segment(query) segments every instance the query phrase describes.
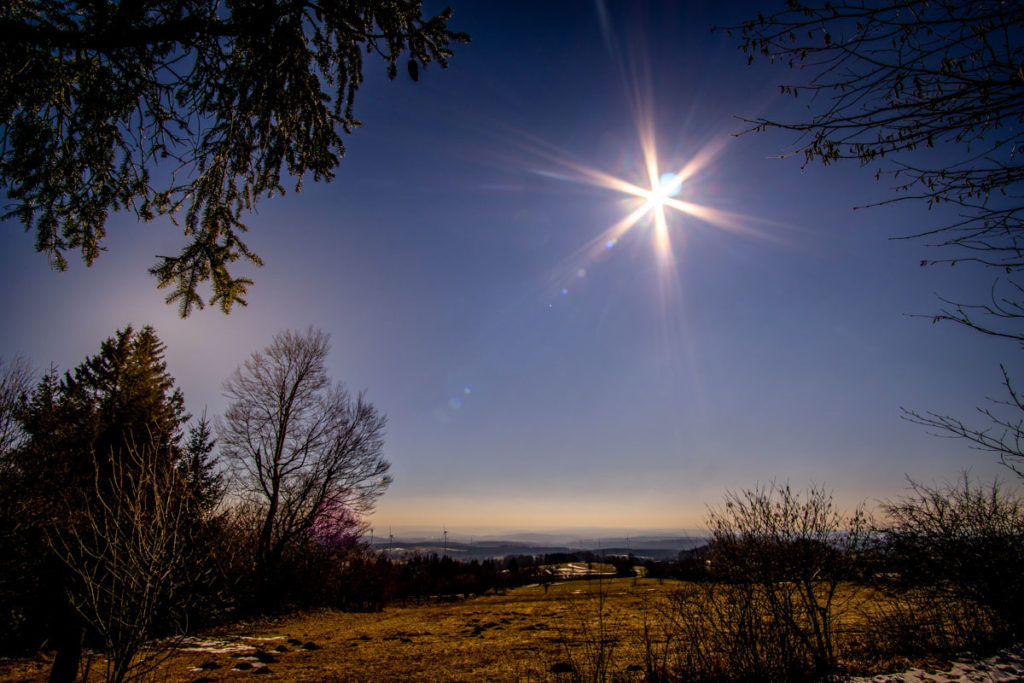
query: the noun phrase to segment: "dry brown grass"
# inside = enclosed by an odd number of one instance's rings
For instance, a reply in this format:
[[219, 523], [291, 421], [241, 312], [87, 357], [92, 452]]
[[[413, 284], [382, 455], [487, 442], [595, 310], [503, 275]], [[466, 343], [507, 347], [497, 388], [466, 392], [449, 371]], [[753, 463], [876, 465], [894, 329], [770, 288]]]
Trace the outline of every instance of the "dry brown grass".
[[[232, 647], [234, 651], [175, 652], [149, 679], [168, 683], [249, 679], [292, 681], [475, 681], [642, 680], [644, 670], [665, 664], [670, 671], [685, 648], [685, 629], [679, 629], [679, 601], [673, 619], [665, 618], [672, 594], [683, 588], [696, 591], [696, 585], [649, 579], [563, 581], [548, 588], [533, 586], [464, 601], [389, 608], [380, 613], [308, 612], [256, 623], [245, 623], [199, 636]], [[893, 610], [893, 597], [847, 585], [842, 598], [848, 608], [841, 617], [844, 644], [841, 662], [849, 673], [877, 673], [897, 664], [928, 661], [925, 652], [905, 660], [883, 650], [872, 625]], [[33, 659], [0, 661], [0, 681], [46, 680], [49, 662], [43, 655]], [[93, 662], [91, 680], [102, 679], [102, 661]], [[690, 614], [689, 620], [696, 624], [702, 618]], [[572, 666], [575, 673], [556, 673]]]
[[[319, 681], [502, 681], [555, 679], [548, 671], [554, 663], [567, 661], [566, 642], [574, 653], [582, 646], [582, 627], [594, 617], [595, 593], [605, 592], [605, 617], [623, 627], [640, 624], [643, 605], [655, 596], [663, 596], [679, 584], [669, 581], [619, 579], [565, 582], [553, 585], [546, 591], [538, 585], [460, 602], [389, 608], [380, 613], [347, 613], [329, 610], [299, 614], [257, 624], [239, 624], [224, 630], [203, 634], [202, 638], [245, 646], [241, 652], [203, 653], [178, 652], [154, 673], [153, 679], [171, 682], [241, 680], [255, 675], [254, 670], [236, 671], [237, 664], [261, 650], [274, 659], [256, 680]], [[45, 680], [48, 670], [48, 658], [41, 656], [35, 659], [0, 662], [0, 681]], [[95, 663], [92, 670], [98, 673], [103, 668]], [[302, 649], [309, 642], [317, 649]]]

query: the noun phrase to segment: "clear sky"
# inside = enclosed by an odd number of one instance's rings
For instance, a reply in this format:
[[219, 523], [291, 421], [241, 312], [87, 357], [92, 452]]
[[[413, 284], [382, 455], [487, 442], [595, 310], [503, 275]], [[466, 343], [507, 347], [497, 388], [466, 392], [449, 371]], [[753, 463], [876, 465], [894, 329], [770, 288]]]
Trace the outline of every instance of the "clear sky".
[[[888, 239], [943, 223], [943, 215], [912, 203], [855, 212], [852, 207], [890, 197], [887, 185], [857, 166], [800, 168], [800, 159], [774, 159], [794, 142], [786, 133], [733, 136], [745, 126], [735, 116], [801, 117], [804, 102], [778, 95], [777, 84], [802, 78], [784, 67], [749, 66], [731, 38], [709, 27], [734, 23], [782, 3], [545, 1], [541, 2], [456, 2], [451, 27], [471, 33], [473, 44], [458, 47], [447, 72], [430, 66], [417, 82], [386, 80], [383, 65], [371, 60], [355, 108], [364, 125], [351, 136], [335, 181], [262, 203], [250, 220], [251, 244], [267, 264], [253, 271], [249, 306], [226, 316], [211, 308], [180, 321], [146, 273], [156, 254], [177, 252], [184, 238], [167, 220], [141, 225], [123, 216], [112, 219], [105, 252], [91, 269], [75, 261], [67, 274], [53, 273], [15, 222], [0, 230], [0, 355], [24, 354], [39, 367], [73, 368], [122, 326], [152, 324], [168, 347], [167, 361], [192, 413], [222, 411], [221, 383], [234, 367], [282, 328], [320, 327], [332, 335], [331, 371], [390, 416], [386, 450], [395, 480], [371, 521], [375, 528], [441, 527], [467, 534], [499, 529], [602, 527], [628, 530], [696, 528], [725, 491], [773, 480], [830, 486], [843, 505], [900, 494], [906, 474], [927, 482], [954, 477], [965, 467], [984, 479], [1003, 472], [987, 457], [900, 419], [900, 406], [970, 417], [984, 397], [999, 395], [999, 360], [1013, 362], [1011, 347], [960, 328], [906, 315], [936, 312], [935, 292], [965, 299], [983, 298], [992, 275], [981, 270], [918, 267], [931, 253], [920, 243]], [[601, 174], [650, 189], [642, 140], [652, 132], [659, 172], [688, 171], [676, 197], [690, 212], [667, 209], [664, 235], [649, 211], [613, 242], [608, 232], [644, 200], [593, 181]]]

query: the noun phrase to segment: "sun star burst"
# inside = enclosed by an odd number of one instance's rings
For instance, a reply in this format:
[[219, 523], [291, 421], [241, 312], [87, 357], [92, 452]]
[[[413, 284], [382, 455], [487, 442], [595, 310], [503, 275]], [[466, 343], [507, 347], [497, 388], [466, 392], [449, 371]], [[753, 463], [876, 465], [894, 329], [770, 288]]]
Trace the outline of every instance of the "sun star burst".
[[[651, 227], [655, 249], [662, 262], [672, 262], [673, 247], [669, 216], [675, 212], [721, 229], [743, 232], [752, 232], [744, 224], [749, 222], [748, 218], [679, 198], [690, 181], [717, 156], [724, 142], [723, 135], [700, 148], [688, 161], [675, 171], [661, 171], [653, 127], [649, 117], [638, 117], [637, 126], [646, 183], [641, 185], [589, 166], [574, 162], [561, 155], [552, 153], [544, 154], [548, 159], [573, 172], [573, 179], [636, 198], [636, 206], [624, 216], [584, 246], [584, 250], [603, 249], [615, 245], [627, 232], [642, 223]], [[697, 190], [691, 188], [690, 195]]]

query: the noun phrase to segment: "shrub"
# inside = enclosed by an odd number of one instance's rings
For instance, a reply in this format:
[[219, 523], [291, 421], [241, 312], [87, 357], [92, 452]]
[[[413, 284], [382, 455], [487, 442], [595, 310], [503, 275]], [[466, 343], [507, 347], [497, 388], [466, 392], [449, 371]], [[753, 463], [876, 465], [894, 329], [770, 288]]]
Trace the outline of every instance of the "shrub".
[[[787, 485], [773, 485], [727, 494], [724, 508], [710, 510], [708, 523], [712, 536], [709, 557], [711, 575], [724, 585], [705, 585], [702, 598], [716, 618], [705, 622], [703, 638], [710, 646], [705, 653], [699, 650], [693, 656], [707, 660], [711, 652], [726, 652], [724, 667], [723, 676], [744, 679], [753, 677], [779, 680], [831, 674], [837, 667], [837, 618], [857, 599], [856, 591], [839, 592], [840, 583], [851, 575], [854, 558], [865, 538], [866, 522], [861, 510], [847, 516], [835, 508], [831, 494], [818, 486], [796, 493]], [[681, 605], [692, 600], [683, 597]]]
[[1024, 565], [1024, 504], [1019, 496], [1005, 492], [998, 480], [987, 486], [972, 482], [966, 473], [959, 481], [938, 486], [927, 486], [911, 481], [909, 494], [894, 502], [887, 502], [881, 506], [888, 523], [877, 532], [893, 576], [905, 590], [911, 588], [931, 602], [967, 601], [986, 611], [993, 621], [995, 635], [1024, 636], [1024, 586], [1020, 581], [1020, 567]]

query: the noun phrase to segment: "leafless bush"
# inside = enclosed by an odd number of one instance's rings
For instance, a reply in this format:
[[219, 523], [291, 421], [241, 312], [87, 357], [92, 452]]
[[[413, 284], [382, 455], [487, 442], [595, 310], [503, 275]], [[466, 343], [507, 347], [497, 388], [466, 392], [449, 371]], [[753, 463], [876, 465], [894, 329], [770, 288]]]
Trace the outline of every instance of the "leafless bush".
[[102, 638], [107, 660], [106, 680], [119, 682], [136, 678], [151, 670], [167, 652], [163, 647], [144, 648], [158, 624], [182, 634], [188, 597], [183, 587], [196, 566], [190, 532], [194, 501], [183, 484], [181, 473], [168, 462], [161, 462], [150, 446], [132, 446], [102, 464], [94, 459], [94, 495], [77, 497], [68, 516], [77, 522], [47, 533], [50, 547], [68, 568], [73, 578], [68, 590], [70, 601], [83, 620]]
[[1010, 636], [1019, 637], [1024, 611], [1018, 577], [1024, 558], [1024, 503], [995, 484], [982, 487], [965, 477], [959, 483], [935, 488], [913, 483], [908, 497], [882, 506], [888, 524], [871, 526], [861, 510], [848, 515], [837, 510], [830, 495], [818, 486], [796, 493], [786, 486], [772, 485], [727, 495], [724, 507], [710, 511], [711, 547], [708, 557], [710, 581], [682, 583], [666, 604], [654, 604], [631, 624], [605, 611], [600, 590], [576, 606], [579, 628], [562, 634], [565, 656], [557, 675], [572, 681], [782, 681], [815, 680], [845, 672], [867, 673], [907, 663], [908, 659], [989, 647]]
[[950, 655], [967, 649], [984, 648], [992, 644], [991, 638], [995, 627], [991, 613], [972, 601], [925, 590], [902, 590], [889, 595], [881, 595], [873, 601], [870, 617], [858, 635], [855, 656], [858, 660], [884, 666], [890, 662], [898, 662], [909, 657], [932, 655]]
[[645, 599], [642, 606], [640, 630], [634, 631], [634, 644], [639, 646], [638, 649], [642, 663], [643, 680], [652, 683], [677, 680], [682, 669], [678, 656], [678, 643], [681, 633], [674, 619], [675, 612], [667, 602], [662, 599], [655, 601]]
[[719, 619], [708, 628], [726, 629], [724, 635], [732, 645], [731, 665], [744, 670], [774, 672], [771, 676], [791, 678], [806, 672], [824, 676], [835, 671], [838, 663], [837, 642], [839, 617], [858, 600], [854, 591], [839, 592], [840, 584], [851, 575], [853, 557], [864, 541], [867, 525], [861, 509], [848, 516], [835, 508], [831, 495], [822, 488], [813, 486], [802, 492], [794, 492], [788, 485], [773, 485], [727, 494], [724, 508], [710, 510], [708, 524], [712, 534], [710, 560], [713, 574], [727, 586], [706, 588], [704, 597]]
[[[569, 603], [575, 620], [572, 630], [560, 630], [560, 640], [566, 661], [554, 664], [551, 672], [568, 674], [570, 680], [579, 683], [584, 681], [597, 683], [611, 680], [616, 648], [622, 636], [622, 626], [609, 609], [607, 604], [607, 587], [599, 577], [594, 583], [595, 588]], [[587, 586], [592, 585], [588, 579]]]
[[803, 677], [806, 673], [805, 654], [791, 630], [767, 613], [762, 589], [754, 583], [730, 584], [709, 582], [700, 584], [687, 584], [672, 596], [669, 618], [676, 636], [673, 650], [674, 674], [678, 680], [697, 681], [775, 681]]
[[797, 493], [787, 486], [772, 485], [727, 495], [724, 508], [712, 510], [708, 518], [712, 539], [709, 557], [711, 581], [684, 584], [665, 604], [645, 614], [640, 624], [625, 628], [611, 615], [604, 615], [600, 591], [592, 598], [595, 602], [574, 640], [564, 637], [567, 673], [574, 680], [627, 680], [631, 675], [643, 680], [730, 681], [774, 681], [811, 679], [836, 674], [844, 643], [839, 621], [863, 602], [861, 591], [851, 582], [857, 553], [862, 547], [867, 531], [866, 516], [859, 510], [847, 516], [835, 508], [831, 495], [818, 486]]
[[[638, 600], [637, 611], [613, 608], [609, 599], [610, 584], [599, 578], [585, 583], [588, 589], [572, 599], [569, 606], [571, 617], [568, 627], [559, 627], [559, 641], [562, 651], [561, 659], [550, 663], [546, 674], [555, 676], [556, 680], [568, 680], [576, 683], [613, 681], [619, 683], [627, 681], [645, 681], [649, 683], [679, 680], [674, 648], [677, 631], [672, 615], [663, 598], [652, 598], [643, 593], [631, 597]], [[533, 680], [526, 671], [526, 678]]]
[[973, 481], [965, 474], [959, 481], [936, 486], [928, 486], [911, 481], [909, 494], [894, 502], [887, 502], [882, 507], [887, 524], [878, 530], [885, 552], [902, 587], [911, 588], [936, 606], [968, 602], [986, 613], [991, 627], [1019, 637], [1024, 631], [1024, 587], [1020, 582], [1020, 568], [1024, 563], [1024, 503], [1019, 496], [1006, 492], [998, 481], [986, 486]]

